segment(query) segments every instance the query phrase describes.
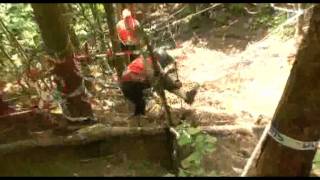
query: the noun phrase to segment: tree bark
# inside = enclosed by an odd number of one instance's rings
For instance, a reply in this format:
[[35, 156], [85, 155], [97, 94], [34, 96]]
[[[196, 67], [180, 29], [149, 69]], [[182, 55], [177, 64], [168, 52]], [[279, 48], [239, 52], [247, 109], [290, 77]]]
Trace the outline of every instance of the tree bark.
[[3, 97], [2, 99], [3, 94], [0, 89], [0, 116], [1, 116], [11, 113], [15, 111], [13, 108], [9, 107], [9, 104], [8, 103], [3, 101]]
[[[73, 46], [71, 42], [67, 23], [62, 15], [64, 8], [63, 9], [64, 4], [49, 4], [32, 4], [32, 9], [33, 7], [35, 17], [40, 29], [42, 37], [47, 49], [48, 53], [55, 56], [56, 60], [60, 60], [55, 62], [55, 67], [53, 71], [57, 78], [58, 90], [62, 93], [62, 97], [64, 101], [62, 104], [63, 114], [71, 121], [80, 121], [92, 118], [93, 114], [91, 107], [89, 103], [85, 101], [86, 96], [82, 86], [83, 78], [78, 74], [78, 70], [75, 65], [74, 56], [74, 50]], [[82, 90], [74, 95], [70, 96], [80, 87], [82, 87]]]
[[[302, 36], [303, 34], [303, 24], [304, 18], [303, 14], [299, 16], [298, 19], [296, 26], [295, 35], [297, 37]], [[301, 3], [297, 3], [296, 5], [295, 3], [296, 9], [297, 10], [299, 11], [304, 9], [305, 5], [306, 4]]]
[[125, 9], [125, 3], [116, 3], [114, 7], [116, 8], [116, 16], [115, 14], [116, 21], [119, 21], [121, 19], [122, 15], [122, 10]]
[[69, 18], [70, 18], [69, 30], [70, 38], [75, 49], [78, 51], [80, 50], [80, 42], [77, 36], [76, 35], [74, 27], [74, 24], [71, 22], [73, 18], [73, 9], [71, 4], [68, 4], [68, 6], [65, 6], [66, 10], [65, 13], [67, 13], [71, 14]]
[[124, 127], [108, 127], [102, 124], [94, 124], [96, 125], [86, 127], [81, 129], [67, 136], [57, 136], [48, 131], [38, 135], [38, 137], [30, 139], [18, 141], [12, 143], [0, 144], [0, 155], [4, 155], [8, 153], [17, 152], [36, 147], [60, 146], [79, 145], [87, 144], [89, 143], [99, 141], [113, 137], [118, 136], [139, 136], [164, 134], [164, 128], [158, 127], [160, 128], [144, 127], [145, 128], [137, 127], [130, 127], [132, 128]]
[[[104, 3], [104, 8], [106, 12], [107, 23], [108, 25], [109, 31], [109, 35], [111, 40], [112, 46], [112, 51], [115, 52], [119, 52], [120, 48], [119, 42], [117, 36], [115, 19], [115, 15], [113, 5], [112, 3]], [[123, 58], [114, 56], [112, 58], [112, 62], [109, 64], [116, 69], [117, 74], [118, 78], [120, 78], [125, 67], [124, 66], [124, 62]]]
[[[319, 118], [320, 114], [320, 81], [319, 77], [320, 73], [320, 52], [320, 43], [319, 39], [320, 35], [320, 5], [316, 5], [313, 10], [309, 28], [297, 52], [296, 61], [293, 66], [283, 94], [273, 118], [272, 125], [273, 127], [283, 134], [292, 138], [302, 141], [318, 141], [320, 134], [319, 128], [320, 128]], [[255, 171], [251, 175], [262, 176], [309, 176], [312, 167], [312, 163], [316, 150], [310, 150], [306, 151], [300, 150], [295, 150], [280, 144], [269, 136], [268, 135], [262, 146], [260, 155], [258, 158]]]

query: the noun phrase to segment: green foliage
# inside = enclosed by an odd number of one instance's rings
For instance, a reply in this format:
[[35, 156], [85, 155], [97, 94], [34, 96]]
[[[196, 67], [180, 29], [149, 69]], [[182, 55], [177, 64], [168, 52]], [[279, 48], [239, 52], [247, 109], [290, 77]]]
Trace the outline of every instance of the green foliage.
[[288, 27], [284, 26], [286, 27], [281, 28], [281, 30], [276, 33], [282, 38], [280, 39], [287, 40], [293, 37], [295, 32], [295, 27], [293, 26], [286, 26]]
[[[179, 176], [203, 176], [208, 175], [202, 166], [202, 160], [207, 153], [212, 153], [215, 149], [216, 138], [209, 135], [203, 132], [198, 128], [194, 127], [191, 127], [191, 125], [186, 123], [183, 123], [177, 127], [177, 131], [180, 135], [180, 136], [177, 141], [179, 146], [179, 147], [183, 148], [184, 147], [191, 147], [193, 151], [190, 155], [181, 161], [181, 167], [179, 172]], [[215, 173], [215, 172], [211, 172], [209, 175], [217, 175]]]
[[[84, 42], [90, 40], [97, 40], [97, 33], [103, 33], [105, 32], [100, 32], [96, 22], [90, 8], [90, 4], [86, 3], [82, 3], [81, 6], [78, 4], [72, 4], [71, 6], [74, 12], [73, 11], [74, 15], [73, 17], [74, 22], [73, 23], [76, 34], [80, 41], [80, 42]], [[108, 29], [105, 14], [104, 8], [102, 4], [95, 4], [96, 8], [96, 12], [97, 18], [98, 16], [101, 21], [101, 25], [103, 30], [107, 30]]]
[[318, 151], [317, 151], [314, 157], [313, 164], [314, 167], [316, 168], [320, 168], [320, 152]]
[[177, 17], [180, 18], [184, 17], [191, 14], [195, 13], [196, 9], [195, 5], [186, 4], [185, 6], [188, 6], [186, 8], [182, 10], [183, 11], [179, 13]]
[[53, 96], [54, 101], [58, 102], [62, 101], [62, 96], [61, 92], [56, 89], [53, 91], [52, 97]]
[[[33, 19], [33, 11], [30, 5], [31, 4], [1, 4], [0, 7], [0, 17], [9, 30], [21, 44], [25, 49], [37, 49], [41, 39], [37, 24], [36, 23]], [[9, 44], [9, 39], [5, 39], [3, 33], [2, 35], [2, 43]], [[13, 53], [14, 49], [10, 49], [9, 54], [10, 52], [10, 56]]]
[[227, 23], [228, 17], [227, 15], [219, 15], [221, 16], [217, 16], [216, 15], [215, 20], [218, 24], [223, 25]]
[[232, 14], [239, 15], [243, 15], [245, 13], [244, 8], [244, 4], [240, 3], [231, 3], [227, 5], [227, 9], [230, 11], [231, 11]]
[[[71, 4], [70, 6], [72, 7], [74, 15], [73, 18], [73, 23], [75, 32], [80, 41], [81, 42], [82, 42], [89, 39], [92, 35], [91, 31], [90, 33], [92, 19], [92, 15], [89, 11], [89, 4], [84, 4], [82, 5], [83, 9], [79, 4]], [[90, 22], [87, 21], [89, 20]]]
[[[5, 81], [13, 81], [19, 79], [22, 75], [23, 72], [31, 66], [34, 66], [38, 63], [34, 57], [41, 53], [42, 49], [40, 45], [41, 37], [38, 27], [33, 17], [33, 11], [30, 4], [11, 4], [0, 4], [0, 18], [3, 24], [0, 25], [0, 44], [1, 48], [0, 55], [4, 68], [0, 70], [7, 75], [3, 76]], [[22, 50], [19, 50], [19, 46], [21, 46]], [[26, 55], [27, 59], [24, 58]], [[18, 43], [17, 45], [16, 40]]]
[[258, 14], [256, 18], [254, 18], [254, 20], [252, 24], [251, 29], [254, 30], [258, 29], [260, 27], [266, 28], [270, 28], [272, 30], [282, 23], [287, 19], [287, 17], [285, 13], [276, 14], [276, 15], [273, 14], [268, 12], [262, 11], [262, 12]]

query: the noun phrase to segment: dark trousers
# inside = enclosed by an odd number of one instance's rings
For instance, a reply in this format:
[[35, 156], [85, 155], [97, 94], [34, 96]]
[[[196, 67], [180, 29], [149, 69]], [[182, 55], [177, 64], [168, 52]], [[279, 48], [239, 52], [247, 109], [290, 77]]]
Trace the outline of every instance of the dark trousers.
[[[128, 81], [126, 82], [122, 82], [120, 85], [123, 95], [136, 106], [135, 107], [134, 115], [143, 115], [145, 114], [146, 102], [144, 95], [144, 90], [152, 87], [151, 86], [151, 85], [147, 83], [138, 82], [132, 81]], [[168, 76], [166, 76], [164, 82], [164, 89], [171, 91], [179, 89], [180, 87], [176, 85], [174, 81]]]
[[150, 85], [146, 83], [130, 81], [126, 82], [122, 82], [120, 86], [123, 93], [125, 97], [133, 103], [135, 104], [135, 110], [134, 115], [145, 115], [146, 101], [144, 98], [143, 91], [148, 88], [150, 88]]

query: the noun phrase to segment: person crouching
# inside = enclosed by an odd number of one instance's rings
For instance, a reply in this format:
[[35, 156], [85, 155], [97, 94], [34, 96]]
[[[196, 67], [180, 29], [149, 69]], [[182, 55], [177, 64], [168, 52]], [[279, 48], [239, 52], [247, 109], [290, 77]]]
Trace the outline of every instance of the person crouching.
[[[144, 90], [151, 88], [151, 84], [154, 77], [154, 72], [152, 66], [152, 58], [147, 56], [146, 60], [141, 56], [132, 61], [127, 67], [123, 73], [120, 79], [120, 87], [124, 96], [135, 105], [134, 116], [145, 115], [146, 103], [144, 96]], [[181, 98], [188, 104], [192, 104], [197, 93], [198, 86], [187, 92], [186, 92], [181, 89], [182, 85], [181, 82], [171, 76], [168, 73], [164, 75], [164, 89], [172, 93]], [[170, 64], [174, 63], [174, 59], [165, 51], [161, 49], [157, 49], [153, 53], [159, 67], [163, 69]], [[144, 60], [146, 63], [146, 68], [144, 65]]]

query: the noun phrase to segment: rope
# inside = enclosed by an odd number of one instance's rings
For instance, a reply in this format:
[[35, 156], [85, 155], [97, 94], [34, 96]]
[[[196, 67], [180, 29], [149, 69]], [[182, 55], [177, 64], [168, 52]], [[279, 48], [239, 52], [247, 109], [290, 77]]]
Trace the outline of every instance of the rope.
[[314, 5], [304, 10], [296, 11], [294, 11], [298, 13], [294, 16], [288, 19], [283, 23], [278, 26], [277, 28], [272, 31], [261, 40], [258, 42], [260, 42], [270, 37], [272, 34], [273, 33], [277, 31], [283, 27], [291, 23], [295, 22], [298, 18], [299, 17], [304, 14], [308, 11], [314, 7]]
[[169, 16], [165, 22], [161, 22], [161, 23], [154, 25], [155, 26], [159, 26], [165, 24], [166, 22], [169, 23], [170, 23], [169, 20], [171, 19], [176, 15], [186, 8], [188, 6], [184, 6], [184, 7], [180, 9], [174, 13], [170, 15]]
[[275, 4], [273, 3], [271, 3], [271, 7], [272, 7], [276, 10], [284, 11], [290, 13], [299, 13], [299, 9], [298, 11], [285, 8], [283, 8], [275, 6]]
[[[166, 28], [167, 27], [172, 26], [170, 25], [175, 25], [186, 20], [202, 13], [218, 6], [222, 5], [222, 3], [217, 3], [219, 4], [215, 4], [212, 6], [198, 12], [187, 16], [171, 23], [159, 28], [157, 31], [159, 31]], [[150, 29], [153, 30], [157, 28], [155, 27], [153, 28]]]

